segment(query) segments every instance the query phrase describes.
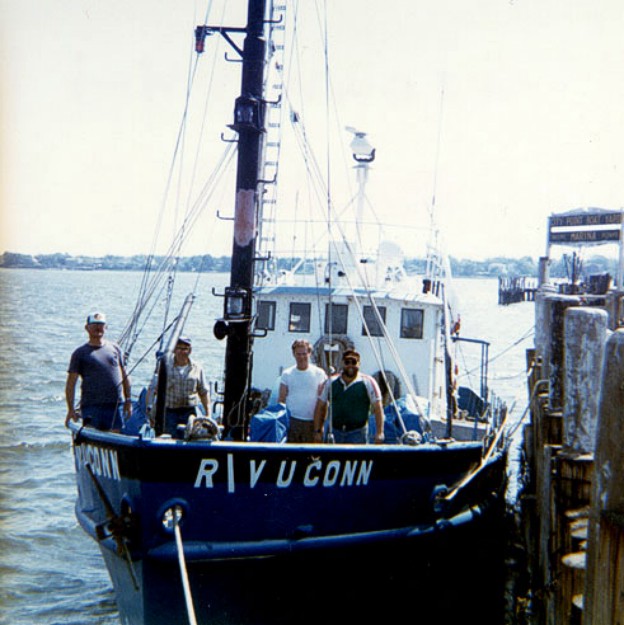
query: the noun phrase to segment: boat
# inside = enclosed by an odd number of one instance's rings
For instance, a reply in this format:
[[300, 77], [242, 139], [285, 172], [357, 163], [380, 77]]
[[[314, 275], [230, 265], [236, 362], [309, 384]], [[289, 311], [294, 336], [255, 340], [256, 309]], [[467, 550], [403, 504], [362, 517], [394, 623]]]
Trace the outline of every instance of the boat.
[[[250, 0], [245, 26], [200, 25], [195, 30], [197, 54], [204, 52], [208, 35], [221, 35], [241, 61], [242, 82], [230, 129], [236, 134], [237, 164], [230, 284], [213, 296], [223, 298], [223, 314], [214, 323], [214, 337], [225, 342], [223, 385], [214, 386], [214, 414], [190, 420], [178, 439], [163, 433], [165, 360], [185, 330], [195, 296], [190, 295], [160, 337], [153, 377], [135, 402], [133, 420], [120, 432], [105, 432], [71, 422], [78, 494], [75, 510], [81, 528], [98, 543], [111, 579], [122, 624], [132, 625], [171, 623], [262, 622], [266, 607], [275, 608], [268, 622], [311, 622], [333, 596], [331, 611], [320, 612], [325, 623], [356, 617], [366, 623], [415, 595], [410, 575], [417, 567], [426, 579], [435, 570], [457, 580], [451, 593], [459, 602], [469, 594], [483, 616], [496, 600], [479, 579], [479, 564], [488, 558], [472, 532], [487, 534], [504, 516], [507, 448], [505, 404], [488, 389], [488, 342], [460, 335], [460, 316], [453, 301], [449, 265], [432, 240], [423, 274], [417, 278], [407, 273], [399, 246], [382, 241], [373, 254], [331, 209], [323, 226], [331, 235], [324, 250], [285, 266], [263, 247], [273, 220], [275, 182], [271, 116], [281, 100], [267, 97], [269, 67], [275, 67], [286, 4]], [[338, 370], [344, 350], [355, 349], [362, 355], [363, 371], [377, 379], [384, 395], [384, 444], [331, 444], [331, 430], [325, 443], [290, 443], [283, 438], [288, 412], [275, 399], [275, 387], [296, 338], [310, 340], [316, 363], [330, 374]], [[367, 183], [376, 154], [366, 133], [351, 127], [345, 131], [350, 138], [357, 189], [354, 203], [355, 223], [363, 223]], [[460, 346], [476, 349], [480, 382], [477, 389], [457, 385], [455, 355]], [[417, 612], [442, 615], [455, 601], [434, 602], [421, 584]], [[127, 353], [136, 334], [131, 330], [120, 341]], [[476, 598], [471, 580], [481, 585]], [[333, 606], [344, 602], [349, 612]]]

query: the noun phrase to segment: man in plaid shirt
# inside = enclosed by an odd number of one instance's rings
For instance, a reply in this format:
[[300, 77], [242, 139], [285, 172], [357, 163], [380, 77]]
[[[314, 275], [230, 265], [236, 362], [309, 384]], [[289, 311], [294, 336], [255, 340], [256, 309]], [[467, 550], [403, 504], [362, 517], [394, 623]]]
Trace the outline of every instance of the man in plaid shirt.
[[174, 437], [178, 436], [178, 425], [187, 423], [189, 416], [198, 414], [198, 408], [201, 402], [207, 417], [211, 417], [209, 389], [202, 367], [190, 358], [192, 350], [191, 339], [187, 337], [180, 337], [177, 342], [172, 360], [167, 363], [166, 406], [164, 432], [170, 434]]

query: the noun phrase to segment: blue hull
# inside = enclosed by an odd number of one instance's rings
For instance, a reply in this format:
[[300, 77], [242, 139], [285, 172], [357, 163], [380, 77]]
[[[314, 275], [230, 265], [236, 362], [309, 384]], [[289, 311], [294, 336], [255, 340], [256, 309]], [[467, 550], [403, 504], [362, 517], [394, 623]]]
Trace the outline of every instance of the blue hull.
[[[446, 553], [451, 568], [474, 560], [461, 551], [474, 543], [474, 531], [502, 518], [505, 460], [503, 451], [492, 456], [488, 464], [446, 505], [435, 494], [454, 486], [479, 465], [482, 453], [481, 443], [434, 444], [415, 446], [345, 446], [183, 442], [148, 440], [86, 429], [74, 430], [74, 446], [79, 494], [76, 511], [81, 526], [99, 542], [112, 580], [123, 623], [138, 625], [184, 622], [185, 609], [175, 540], [172, 531], [162, 523], [167, 510], [177, 505], [184, 511], [180, 526], [191, 587], [200, 623], [262, 622], [257, 612], [261, 606], [301, 619], [295, 612], [301, 604], [296, 600], [288, 611], [283, 603], [299, 596], [312, 583], [324, 589], [326, 576], [336, 575], [341, 594], [353, 590], [345, 581], [356, 580], [355, 593], [361, 592], [360, 573], [398, 584], [397, 573], [408, 567], [414, 573], [426, 571]], [[314, 571], [313, 577], [301, 587], [292, 581], [305, 579]], [[275, 613], [267, 622], [278, 622]]]

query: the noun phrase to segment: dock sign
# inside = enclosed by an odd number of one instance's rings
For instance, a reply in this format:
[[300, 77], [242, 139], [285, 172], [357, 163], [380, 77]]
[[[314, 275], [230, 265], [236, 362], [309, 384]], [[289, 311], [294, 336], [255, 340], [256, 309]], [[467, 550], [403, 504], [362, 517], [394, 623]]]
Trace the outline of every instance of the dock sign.
[[605, 211], [592, 213], [585, 212], [551, 215], [548, 221], [548, 244], [583, 245], [616, 242], [620, 241], [622, 224], [622, 211], [611, 212]]

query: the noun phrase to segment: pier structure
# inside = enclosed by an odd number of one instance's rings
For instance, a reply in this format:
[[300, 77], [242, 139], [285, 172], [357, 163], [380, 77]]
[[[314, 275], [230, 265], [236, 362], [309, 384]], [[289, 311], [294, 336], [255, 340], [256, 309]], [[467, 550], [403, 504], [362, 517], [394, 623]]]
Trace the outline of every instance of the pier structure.
[[499, 276], [498, 283], [498, 305], [510, 305], [508, 304], [530, 301], [534, 301], [537, 284], [537, 278], [524, 276], [517, 277]]
[[[526, 352], [529, 367], [530, 423], [524, 428], [523, 453], [527, 470], [521, 499], [523, 540], [526, 547], [535, 625], [611, 625], [624, 622], [624, 491], [622, 476], [624, 472], [624, 430], [622, 426], [622, 407], [624, 403], [624, 329], [612, 329], [607, 310], [587, 305], [579, 298], [549, 294], [538, 304], [547, 310], [543, 316], [549, 330], [547, 343]], [[624, 293], [620, 292], [616, 296], [621, 306]]]
[[[520, 498], [520, 541], [525, 547], [528, 577], [525, 604], [530, 606], [524, 622], [533, 625], [613, 625], [624, 622], [624, 429], [622, 425], [624, 399], [624, 212], [595, 209], [579, 209], [549, 218], [547, 253], [540, 261], [538, 288], [535, 292], [535, 346], [527, 351], [528, 407], [529, 422], [524, 426], [522, 444], [522, 488]], [[588, 243], [619, 242], [619, 266], [614, 286], [607, 280], [578, 285], [573, 277], [567, 288], [550, 281], [548, 271], [550, 246], [556, 244]]]

